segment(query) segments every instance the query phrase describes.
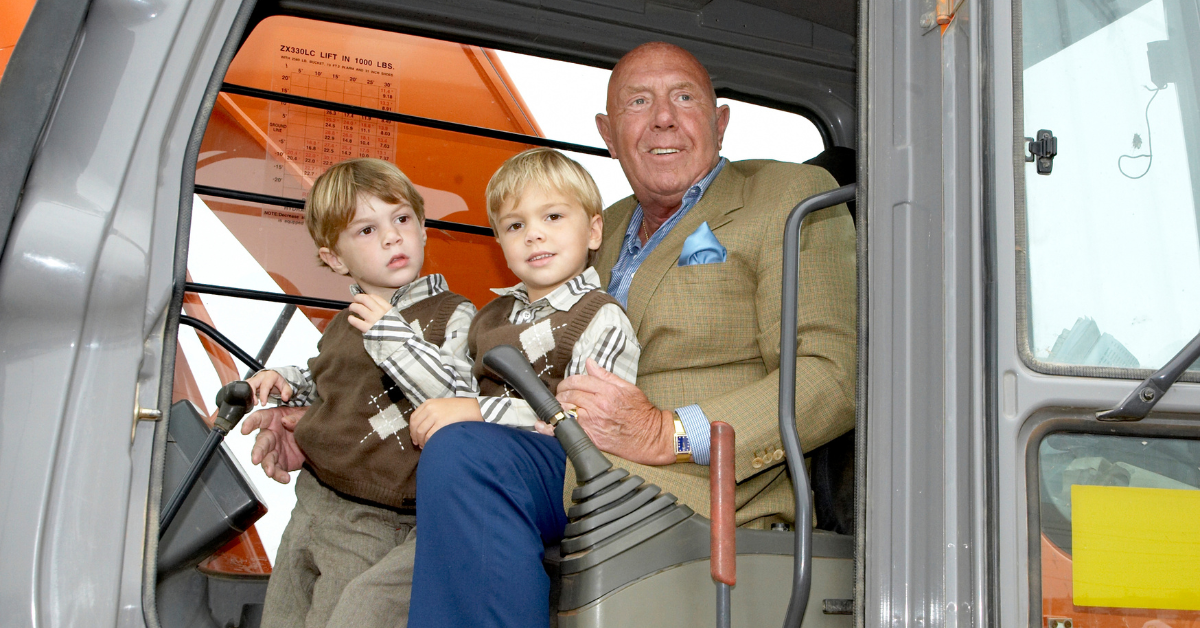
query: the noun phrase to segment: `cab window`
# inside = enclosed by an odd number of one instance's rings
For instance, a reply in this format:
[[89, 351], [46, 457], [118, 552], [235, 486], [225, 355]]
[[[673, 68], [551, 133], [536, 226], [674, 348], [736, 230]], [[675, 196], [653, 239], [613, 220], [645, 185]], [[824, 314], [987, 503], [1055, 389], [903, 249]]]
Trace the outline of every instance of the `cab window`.
[[1200, 512], [1200, 440], [1150, 436], [1079, 433], [1052, 433], [1043, 438], [1037, 448], [1037, 509], [1041, 533], [1038, 545], [1042, 614], [1048, 627], [1057, 619], [1070, 618], [1076, 626], [1102, 625], [1120, 616], [1130, 625], [1141, 625], [1152, 620], [1179, 620], [1171, 626], [1196, 625], [1200, 620], [1200, 595], [1195, 594], [1195, 560], [1200, 557], [1195, 541], [1195, 512]]
[[1200, 330], [1200, 247], [1197, 194], [1200, 183], [1200, 111], [1196, 91], [1200, 44], [1195, 0], [1121, 0], [1100, 5], [1084, 0], [1028, 1], [1018, 2], [1021, 15], [1019, 80], [1018, 165], [1023, 174], [1024, 227], [1022, 268], [1028, 299], [1024, 301], [1023, 354], [1034, 369], [1063, 374], [1136, 376], [1129, 369], [1159, 369]]

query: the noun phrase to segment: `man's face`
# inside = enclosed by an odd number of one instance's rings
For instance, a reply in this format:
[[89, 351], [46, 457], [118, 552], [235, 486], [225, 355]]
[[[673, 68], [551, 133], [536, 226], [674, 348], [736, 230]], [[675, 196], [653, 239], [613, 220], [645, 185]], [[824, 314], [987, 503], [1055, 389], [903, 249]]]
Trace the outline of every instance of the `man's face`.
[[624, 59], [611, 78], [608, 95], [608, 115], [597, 115], [597, 126], [610, 151], [619, 161], [638, 199], [643, 203], [677, 205], [688, 188], [698, 182], [716, 165], [729, 114], [728, 106], [716, 107], [707, 74], [695, 59], [682, 50], [666, 47], [655, 47], [637, 51]]

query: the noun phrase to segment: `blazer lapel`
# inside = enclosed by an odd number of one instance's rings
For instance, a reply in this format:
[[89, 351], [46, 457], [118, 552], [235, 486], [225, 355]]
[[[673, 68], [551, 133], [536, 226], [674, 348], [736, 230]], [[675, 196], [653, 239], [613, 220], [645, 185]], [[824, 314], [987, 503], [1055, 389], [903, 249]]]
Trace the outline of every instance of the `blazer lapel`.
[[[635, 332], [640, 332], [640, 326], [648, 304], [668, 270], [677, 264], [684, 240], [704, 222], [708, 220], [710, 228], [715, 230], [732, 220], [731, 214], [743, 206], [742, 192], [746, 178], [727, 163], [721, 172], [713, 182], [699, 203], [688, 212], [655, 249], [639, 268], [630, 286], [627, 313]], [[622, 233], [629, 223], [626, 216]]]
[[597, 270], [603, 288], [607, 290], [610, 281], [612, 269], [619, 257], [622, 248], [625, 232], [637, 203], [634, 197], [630, 196], [615, 203], [604, 211], [604, 224], [602, 244], [595, 257], [593, 265]]

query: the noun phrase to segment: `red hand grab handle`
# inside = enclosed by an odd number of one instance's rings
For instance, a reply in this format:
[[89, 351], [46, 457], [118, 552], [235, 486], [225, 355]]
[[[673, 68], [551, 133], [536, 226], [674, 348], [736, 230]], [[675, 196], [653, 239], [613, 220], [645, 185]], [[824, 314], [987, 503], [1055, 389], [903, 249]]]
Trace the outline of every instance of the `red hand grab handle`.
[[714, 581], [732, 586], [736, 584], [735, 496], [735, 483], [734, 456], [735, 435], [733, 427], [726, 423], [718, 421], [711, 424], [710, 473], [711, 503], [711, 574]]

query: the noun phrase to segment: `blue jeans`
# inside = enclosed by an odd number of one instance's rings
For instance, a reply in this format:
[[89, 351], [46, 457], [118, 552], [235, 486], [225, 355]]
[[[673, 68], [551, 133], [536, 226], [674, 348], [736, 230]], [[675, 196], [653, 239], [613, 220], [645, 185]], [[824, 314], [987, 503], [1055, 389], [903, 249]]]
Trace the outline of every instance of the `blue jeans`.
[[506, 627], [523, 628], [549, 625], [549, 580], [542, 565], [545, 544], [559, 541], [567, 521], [562, 501], [565, 455], [556, 438], [482, 422], [452, 424], [436, 432], [423, 450], [417, 473], [417, 545], [409, 619], [410, 628]]

